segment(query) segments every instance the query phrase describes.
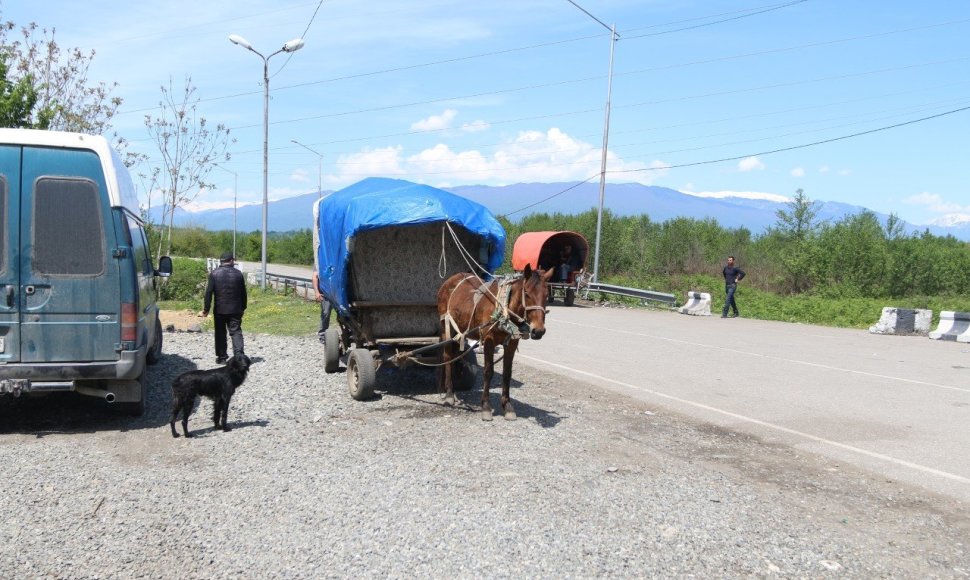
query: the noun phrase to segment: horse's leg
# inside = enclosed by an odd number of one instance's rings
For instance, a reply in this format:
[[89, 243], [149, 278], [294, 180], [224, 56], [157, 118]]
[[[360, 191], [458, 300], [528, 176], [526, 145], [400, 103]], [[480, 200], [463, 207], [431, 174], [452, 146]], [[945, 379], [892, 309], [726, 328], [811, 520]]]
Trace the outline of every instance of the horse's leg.
[[490, 404], [489, 397], [489, 388], [494, 369], [494, 359], [495, 345], [493, 340], [489, 338], [484, 341], [483, 346], [483, 357], [484, 361], [483, 378], [483, 387], [481, 403], [481, 412], [482, 420], [489, 421], [493, 419], [492, 414], [493, 410]]
[[514, 420], [517, 418], [510, 396], [510, 385], [512, 373], [512, 365], [514, 357], [518, 344], [519, 340], [511, 340], [505, 350], [503, 361], [501, 404], [504, 414], [506, 420]]
[[445, 394], [444, 395], [444, 404], [448, 406], [455, 406], [455, 397], [453, 391], [453, 365], [451, 362], [454, 358], [454, 349], [455, 347], [453, 342], [450, 342], [443, 347], [442, 358]]

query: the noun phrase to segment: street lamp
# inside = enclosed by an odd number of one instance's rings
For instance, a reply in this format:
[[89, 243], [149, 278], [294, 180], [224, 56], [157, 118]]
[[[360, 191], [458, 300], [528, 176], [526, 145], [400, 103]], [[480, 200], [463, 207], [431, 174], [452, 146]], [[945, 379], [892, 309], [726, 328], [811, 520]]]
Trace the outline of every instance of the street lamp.
[[262, 218], [261, 289], [265, 290], [266, 286], [267, 252], [268, 210], [268, 132], [269, 118], [268, 114], [269, 100], [269, 85], [268, 62], [270, 58], [282, 52], [292, 53], [300, 49], [305, 45], [302, 38], [294, 39], [284, 44], [282, 48], [266, 56], [255, 50], [247, 40], [237, 34], [231, 34], [228, 39], [233, 43], [253, 52], [263, 60], [264, 68], [263, 78], [264, 84], [264, 117], [263, 121], [264, 129], [263, 152], [263, 209]]
[[291, 139], [291, 142], [300, 146], [310, 151], [318, 156], [318, 197], [322, 197], [322, 165], [323, 155], [295, 139]]
[[605, 117], [603, 139], [603, 145], [601, 155], [601, 165], [598, 210], [594, 257], [593, 282], [599, 282], [598, 273], [600, 246], [603, 208], [605, 195], [605, 185], [611, 104], [612, 81], [615, 43], [619, 40], [615, 25], [609, 26], [597, 18], [573, 0], [566, 0], [599, 24], [610, 31], [610, 55], [608, 77], [608, 87], [605, 111]]
[[238, 176], [237, 172], [228, 169], [222, 166], [217, 163], [213, 163], [214, 166], [234, 175], [234, 192], [233, 215], [233, 240], [232, 249], [233, 257], [237, 259], [236, 250], [236, 237], [237, 223], [236, 225], [237, 207], [238, 181]]

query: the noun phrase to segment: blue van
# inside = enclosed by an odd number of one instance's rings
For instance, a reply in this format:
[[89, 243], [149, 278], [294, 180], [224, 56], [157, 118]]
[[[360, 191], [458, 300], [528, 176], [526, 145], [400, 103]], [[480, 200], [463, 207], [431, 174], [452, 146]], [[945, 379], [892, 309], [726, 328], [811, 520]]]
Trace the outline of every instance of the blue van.
[[171, 258], [161, 257], [157, 270], [153, 265], [132, 181], [117, 152], [104, 137], [61, 132], [0, 128], [0, 395], [70, 391], [102, 398], [127, 413], [140, 416], [145, 409], [144, 367], [160, 359], [163, 335], [157, 308], [158, 277], [171, 275]]

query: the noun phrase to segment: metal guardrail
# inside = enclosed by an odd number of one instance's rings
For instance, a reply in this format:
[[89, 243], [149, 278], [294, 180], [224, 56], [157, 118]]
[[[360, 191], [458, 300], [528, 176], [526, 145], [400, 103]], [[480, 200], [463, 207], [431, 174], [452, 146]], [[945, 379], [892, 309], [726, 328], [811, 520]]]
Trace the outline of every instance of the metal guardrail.
[[588, 296], [589, 292], [599, 292], [659, 302], [673, 306], [676, 302], [676, 297], [672, 294], [605, 284], [596, 282], [592, 282], [584, 286], [584, 296]]

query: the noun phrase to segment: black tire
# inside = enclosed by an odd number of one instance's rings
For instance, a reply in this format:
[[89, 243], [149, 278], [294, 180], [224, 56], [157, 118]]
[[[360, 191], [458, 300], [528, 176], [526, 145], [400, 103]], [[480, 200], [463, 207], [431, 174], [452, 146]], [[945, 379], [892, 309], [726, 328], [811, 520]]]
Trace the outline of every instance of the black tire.
[[361, 401], [373, 398], [376, 382], [376, 370], [371, 352], [366, 349], [356, 348], [350, 351], [347, 362], [347, 374], [350, 396], [356, 400]]
[[150, 365], [157, 364], [161, 358], [163, 343], [163, 335], [162, 326], [158, 317], [156, 315], [155, 332], [155, 339], [151, 348], [147, 351], [146, 358], [146, 363]]
[[459, 361], [453, 364], [453, 385], [455, 391], [469, 391], [473, 389], [476, 383], [479, 366], [475, 353], [468, 353]]
[[576, 292], [575, 288], [567, 288], [565, 292], [564, 305], [568, 306], [572, 306], [575, 302]]
[[325, 332], [324, 369], [326, 373], [336, 373], [339, 369], [341, 349], [341, 338], [339, 330], [335, 328], [328, 328]]
[[133, 402], [114, 403], [113, 405], [118, 412], [133, 417], [140, 417], [144, 415], [146, 410], [147, 391], [145, 385], [145, 374], [144, 372], [135, 380], [141, 395], [140, 400]]

